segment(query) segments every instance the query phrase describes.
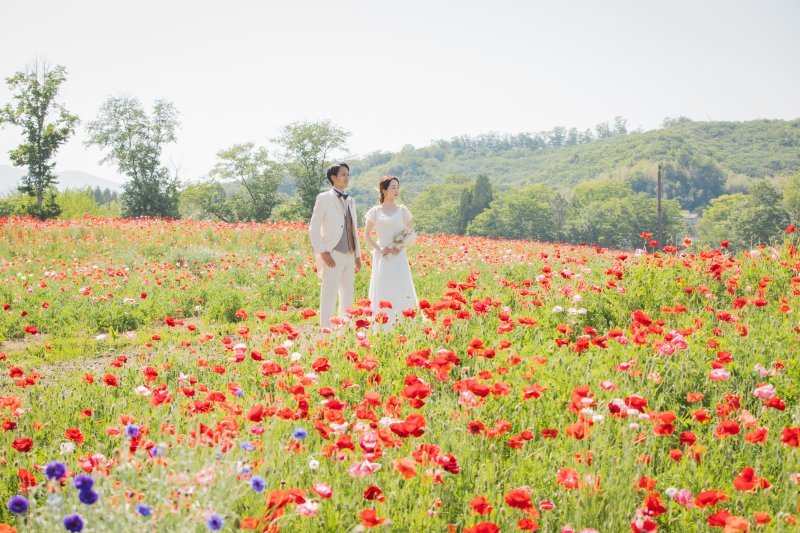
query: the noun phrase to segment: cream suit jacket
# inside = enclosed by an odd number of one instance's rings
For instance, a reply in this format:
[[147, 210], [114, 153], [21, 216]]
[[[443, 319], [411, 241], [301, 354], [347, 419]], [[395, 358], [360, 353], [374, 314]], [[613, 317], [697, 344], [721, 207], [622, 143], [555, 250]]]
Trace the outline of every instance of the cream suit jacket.
[[[319, 254], [326, 252], [330, 253], [340, 240], [344, 229], [345, 215], [343, 202], [337, 195], [335, 191], [331, 189], [318, 195], [309, 225], [309, 232], [312, 249], [316, 256], [317, 274], [321, 279], [325, 265]], [[351, 215], [357, 259], [361, 257], [360, 245], [357, 224], [356, 212], [354, 200], [350, 197], [346, 202]]]

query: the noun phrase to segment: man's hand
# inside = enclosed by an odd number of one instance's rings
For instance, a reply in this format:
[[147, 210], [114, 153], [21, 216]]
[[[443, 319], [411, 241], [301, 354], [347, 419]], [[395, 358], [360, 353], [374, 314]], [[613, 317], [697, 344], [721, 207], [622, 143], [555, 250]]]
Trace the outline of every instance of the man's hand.
[[337, 265], [336, 264], [331, 255], [329, 252], [324, 252], [320, 254], [320, 256], [323, 261], [328, 267], [333, 268]]
[[356, 257], [355, 260], [355, 272], [357, 273], [361, 270], [362, 266], [361, 259], [360, 257]]

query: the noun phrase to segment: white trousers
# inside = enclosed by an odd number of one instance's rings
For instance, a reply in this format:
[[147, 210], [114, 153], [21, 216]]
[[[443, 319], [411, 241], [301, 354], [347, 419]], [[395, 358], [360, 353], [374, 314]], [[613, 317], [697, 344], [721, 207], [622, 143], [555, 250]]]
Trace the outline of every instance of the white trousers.
[[346, 317], [345, 309], [353, 307], [354, 301], [355, 257], [355, 253], [343, 253], [333, 249], [331, 255], [336, 265], [332, 268], [324, 265], [321, 280], [320, 305], [320, 327], [325, 328], [334, 326], [329, 320], [334, 314], [338, 293], [338, 317]]

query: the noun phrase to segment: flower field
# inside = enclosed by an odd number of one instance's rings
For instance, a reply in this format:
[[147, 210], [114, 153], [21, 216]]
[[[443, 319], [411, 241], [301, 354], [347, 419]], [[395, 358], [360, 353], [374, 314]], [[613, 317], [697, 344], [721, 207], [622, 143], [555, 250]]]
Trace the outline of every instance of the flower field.
[[[0, 440], [0, 531], [141, 532], [261, 531], [324, 532], [376, 531], [485, 533], [518, 531], [577, 532], [797, 531], [800, 499], [797, 321], [800, 261], [788, 233], [783, 248], [756, 248], [739, 256], [687, 246], [653, 253], [451, 236], [422, 236], [408, 253], [421, 305], [392, 332], [375, 332], [368, 301], [360, 299], [349, 320], [329, 337], [317, 328], [318, 281], [305, 226], [294, 224], [223, 224], [193, 221], [85, 219], [80, 221], [0, 220], [0, 349], [2, 425]], [[366, 297], [370, 265], [365, 254], [365, 269], [356, 276], [356, 297]]]

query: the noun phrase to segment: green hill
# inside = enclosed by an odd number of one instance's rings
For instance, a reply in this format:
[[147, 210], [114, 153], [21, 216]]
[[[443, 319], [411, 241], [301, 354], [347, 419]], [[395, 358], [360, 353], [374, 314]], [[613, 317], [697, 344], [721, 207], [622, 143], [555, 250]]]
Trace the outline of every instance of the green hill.
[[436, 141], [424, 148], [406, 147], [398, 153], [379, 152], [351, 161], [352, 191], [360, 208], [366, 208], [374, 204], [377, 194], [374, 190], [380, 177], [387, 174], [399, 176], [407, 195], [414, 196], [432, 184], [442, 183], [447, 175], [459, 174], [474, 177], [485, 173], [499, 192], [539, 182], [559, 191], [567, 191], [582, 183], [609, 179], [629, 181], [636, 192], [654, 193], [657, 165], [662, 164], [665, 193], [668, 198], [678, 199], [684, 209], [692, 210], [704, 207], [713, 198], [725, 193], [745, 192], [750, 181], [765, 178], [778, 180], [800, 172], [800, 118], [792, 121], [759, 119], [745, 122], [712, 122], [672, 121], [672, 126], [645, 132], [622, 133], [571, 145], [557, 131], [538, 134], [503, 135], [493, 134]]

